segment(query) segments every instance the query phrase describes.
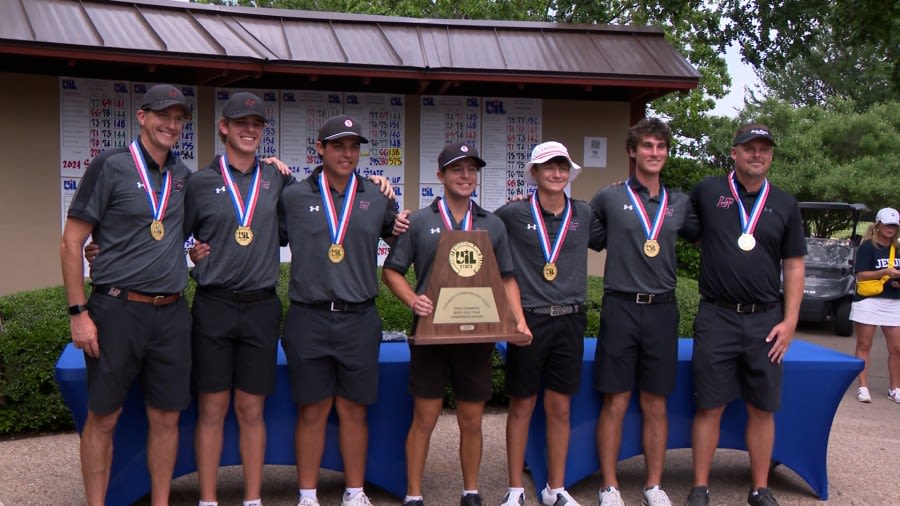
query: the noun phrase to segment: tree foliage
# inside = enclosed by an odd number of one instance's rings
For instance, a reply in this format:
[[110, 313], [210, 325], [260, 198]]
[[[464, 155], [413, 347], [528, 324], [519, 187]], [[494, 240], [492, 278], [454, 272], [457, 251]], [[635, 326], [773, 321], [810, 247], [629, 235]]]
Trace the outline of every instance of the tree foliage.
[[795, 195], [799, 200], [861, 202], [873, 209], [888, 206], [897, 207], [898, 199], [894, 183], [900, 171], [900, 161], [896, 155], [900, 150], [900, 101], [892, 101], [873, 105], [864, 112], [856, 112], [856, 104], [847, 101], [834, 103], [829, 107], [813, 106], [796, 108], [783, 101], [770, 100], [747, 108], [742, 115], [743, 120], [758, 120], [768, 124], [779, 137], [770, 177], [774, 183]]
[[833, 0], [826, 2], [819, 0], [722, 0], [725, 15], [730, 21], [727, 26], [728, 38], [736, 38], [742, 49], [743, 58], [754, 67], [771, 94], [796, 106], [823, 105], [851, 100], [859, 112], [874, 104], [900, 96], [900, 3], [895, 0]]

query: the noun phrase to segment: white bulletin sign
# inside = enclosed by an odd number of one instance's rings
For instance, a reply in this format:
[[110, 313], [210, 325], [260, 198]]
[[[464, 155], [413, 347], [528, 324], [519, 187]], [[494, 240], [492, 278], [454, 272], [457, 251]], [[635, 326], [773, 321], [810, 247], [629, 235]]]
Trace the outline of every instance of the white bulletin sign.
[[404, 184], [404, 99], [403, 95], [377, 94], [366, 94], [346, 93], [344, 97], [344, 113], [352, 117], [362, 125], [363, 135], [369, 140], [369, 144], [362, 144], [358, 170], [363, 176], [376, 175], [388, 177], [393, 185]]
[[322, 162], [315, 149], [318, 130], [328, 118], [342, 114], [343, 108], [343, 98], [340, 92], [300, 90], [282, 90], [281, 95], [281, 149], [277, 156], [289, 166], [295, 178], [299, 180], [305, 179]]
[[113, 148], [124, 147], [131, 141], [131, 124], [136, 114], [132, 106], [128, 82], [60, 77], [60, 176], [67, 178], [81, 178], [92, 159], [105, 150]]
[[481, 101], [480, 97], [436, 96], [427, 95], [421, 97], [419, 170], [421, 183], [437, 183], [437, 159], [440, 152], [446, 144], [463, 141], [481, 151], [481, 142], [482, 120]]
[[540, 99], [517, 98], [484, 98], [483, 131], [483, 140], [480, 152], [487, 165], [482, 171], [482, 206], [489, 211], [493, 211], [514, 197], [528, 196], [536, 189], [533, 185], [528, 185], [525, 180], [525, 166], [535, 145], [542, 141], [542, 104]]

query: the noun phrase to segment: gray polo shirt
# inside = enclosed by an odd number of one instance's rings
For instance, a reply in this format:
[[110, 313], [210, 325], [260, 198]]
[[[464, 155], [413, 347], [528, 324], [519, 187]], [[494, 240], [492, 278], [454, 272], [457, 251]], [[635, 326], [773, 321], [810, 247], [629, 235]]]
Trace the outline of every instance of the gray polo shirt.
[[[410, 265], [414, 266], [417, 277], [416, 293], [421, 294], [425, 292], [440, 238], [440, 233], [446, 229], [440, 214], [437, 197], [428, 207], [416, 211], [410, 215], [410, 226], [408, 231], [398, 236], [383, 266], [405, 274]], [[473, 211], [472, 230], [486, 230], [490, 238], [501, 276], [505, 277], [513, 274], [514, 268], [512, 261], [506, 229], [498, 217], [488, 212], [473, 202], [472, 207]], [[453, 223], [454, 229], [459, 229], [459, 223]]]
[[[290, 298], [295, 303], [317, 303], [335, 300], [351, 303], [359, 303], [373, 299], [378, 295], [377, 266], [378, 237], [391, 237], [394, 220], [397, 214], [395, 201], [384, 196], [375, 184], [355, 174], [358, 184], [347, 232], [343, 243], [345, 256], [342, 262], [335, 264], [328, 259], [331, 236], [317, 178], [322, 169], [321, 165], [303, 182], [285, 187], [282, 193], [282, 203], [284, 210], [284, 221], [282, 226], [292, 252]], [[343, 204], [345, 195], [332, 188], [331, 192], [338, 214]]]
[[172, 188], [163, 222], [166, 234], [159, 242], [150, 236], [149, 226], [153, 217], [148, 197], [128, 148], [121, 148], [103, 152], [93, 160], [86, 171], [68, 211], [68, 216], [91, 223], [93, 241], [99, 245], [100, 252], [92, 264], [92, 277], [94, 285], [111, 286], [151, 294], [164, 294], [182, 292], [188, 279], [183, 244], [184, 195], [190, 171], [183, 163], [170, 153], [161, 169], [141, 145], [141, 149], [146, 162], [149, 182], [159, 200], [162, 188], [163, 174], [167, 171], [171, 172]]
[[[522, 306], [528, 308], [552, 305], [567, 305], [585, 303], [587, 288], [587, 251], [589, 247], [596, 250], [602, 248], [599, 221], [586, 202], [569, 199], [573, 211], [566, 236], [556, 263], [558, 276], [551, 282], [543, 278], [543, 269], [546, 262], [541, 246], [536, 222], [532, 216], [530, 200], [513, 201], [497, 209], [495, 213], [504, 223], [509, 235], [513, 261], [516, 268], [516, 277], [521, 294]], [[560, 232], [563, 216], [555, 216], [542, 208], [541, 212], [549, 235], [551, 248]]]
[[[218, 155], [209, 166], [190, 176], [185, 204], [185, 235], [193, 234], [195, 238], [211, 245], [211, 255], [198, 262], [190, 274], [200, 286], [225, 288], [238, 291], [256, 290], [274, 287], [278, 281], [280, 265], [278, 203], [282, 188], [294, 182], [294, 177], [281, 175], [273, 165], [266, 164], [260, 165], [259, 195], [250, 227], [253, 233], [253, 240], [248, 246], [241, 246], [235, 240], [234, 235], [239, 225], [236, 210], [221, 173]], [[240, 193], [242, 202], [246, 206], [249, 199], [249, 189], [253, 181], [253, 170], [246, 174], [229, 165], [230, 173]]]
[[[608, 186], [600, 190], [591, 201], [591, 207], [605, 230], [607, 255], [604, 278], [604, 289], [629, 293], [663, 293], [673, 291], [677, 285], [675, 242], [679, 234], [691, 243], [699, 237], [699, 223], [688, 198], [683, 192], [669, 188], [667, 210], [658, 239], [660, 251], [656, 257], [647, 257], [642, 250], [647, 239], [642, 225], [623, 183]], [[651, 224], [660, 205], [659, 194], [651, 199], [648, 189], [632, 177], [630, 183], [647, 212]]]

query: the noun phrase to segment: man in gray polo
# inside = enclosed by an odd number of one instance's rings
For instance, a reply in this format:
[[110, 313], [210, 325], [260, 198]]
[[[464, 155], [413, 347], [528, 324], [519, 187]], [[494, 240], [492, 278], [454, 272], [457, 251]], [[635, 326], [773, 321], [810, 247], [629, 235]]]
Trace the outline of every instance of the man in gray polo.
[[316, 149], [324, 162], [307, 179], [283, 190], [284, 230], [292, 251], [290, 294], [291, 303], [285, 322], [283, 343], [288, 362], [294, 399], [298, 406], [296, 443], [300, 506], [316, 506], [318, 473], [324, 448], [326, 423], [333, 405], [337, 412], [346, 486], [342, 506], [362, 506], [371, 504], [363, 491], [368, 435], [365, 406], [376, 402], [381, 322], [374, 301], [378, 293], [376, 257], [379, 237], [391, 240], [397, 211], [395, 201], [383, 195], [377, 186], [356, 173], [361, 143], [367, 143], [359, 123], [349, 115], [329, 118], [319, 131]]
[[625, 149], [635, 165], [634, 175], [622, 184], [611, 185], [599, 191], [591, 201], [591, 206], [605, 230], [607, 255], [604, 279], [604, 295], [595, 362], [595, 386], [604, 396], [597, 430], [598, 452], [604, 482], [599, 494], [600, 506], [623, 506], [616, 474], [624, 418], [634, 387], [638, 389], [643, 420], [642, 439], [646, 465], [646, 479], [643, 492], [643, 504], [647, 506], [669, 506], [671, 502], [661, 487], [668, 428], [665, 397], [674, 389], [677, 365], [679, 311], [675, 300], [676, 276], [675, 242], [679, 234], [692, 242], [699, 236], [699, 225], [687, 195], [663, 185], [661, 178], [673, 135], [668, 125], [657, 118], [644, 118], [628, 130]]
[[[136, 114], [141, 134], [128, 147], [106, 151], [92, 161], [69, 208], [60, 248], [63, 279], [68, 299], [72, 341], [77, 348], [84, 350], [88, 376], [88, 415], [81, 437], [81, 462], [87, 503], [93, 506], [104, 505], [112, 458], [112, 437], [129, 387], [135, 379], [141, 380], [149, 424], [147, 455], [153, 505], [167, 504], [177, 449], [179, 412], [190, 403], [190, 314], [181, 294], [188, 277], [183, 247], [184, 190], [190, 170], [171, 151], [181, 135], [188, 108], [183, 94], [171, 85], [155, 85], [147, 91]], [[85, 296], [82, 249], [90, 234], [101, 250], [92, 267], [93, 289], [89, 299]]]
[[[435, 302], [425, 295], [442, 231], [455, 230], [486, 230], [491, 240], [507, 297], [516, 320], [516, 331], [531, 336], [522, 311], [505, 227], [497, 217], [481, 208], [471, 200], [480, 168], [485, 166], [476, 149], [464, 143], [453, 143], [445, 146], [438, 157], [437, 177], [444, 184], [444, 194], [430, 205], [410, 215], [410, 230], [398, 238], [385, 262], [382, 273], [384, 282], [399, 299], [412, 309], [415, 318], [432, 314]], [[478, 490], [478, 477], [482, 448], [482, 417], [485, 403], [491, 396], [491, 358], [494, 347], [493, 343], [456, 344], [411, 346], [409, 390], [414, 397], [414, 413], [406, 442], [407, 472], [407, 495], [402, 502], [403, 506], [424, 506], [422, 483], [430, 439], [443, 405], [443, 399], [448, 383], [454, 390], [460, 435], [459, 452], [463, 478], [463, 488], [459, 506], [483, 506], [483, 500]], [[417, 285], [414, 291], [403, 275], [413, 265], [417, 276]]]

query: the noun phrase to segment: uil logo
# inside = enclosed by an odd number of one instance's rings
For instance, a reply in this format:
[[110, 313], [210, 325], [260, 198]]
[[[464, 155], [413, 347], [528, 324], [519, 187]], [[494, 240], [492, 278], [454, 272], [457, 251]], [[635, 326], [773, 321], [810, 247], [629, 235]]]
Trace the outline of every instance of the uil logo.
[[462, 241], [457, 243], [450, 249], [449, 256], [449, 263], [453, 271], [458, 275], [462, 277], [472, 277], [480, 270], [483, 263], [483, 254], [479, 247], [468, 241]]

